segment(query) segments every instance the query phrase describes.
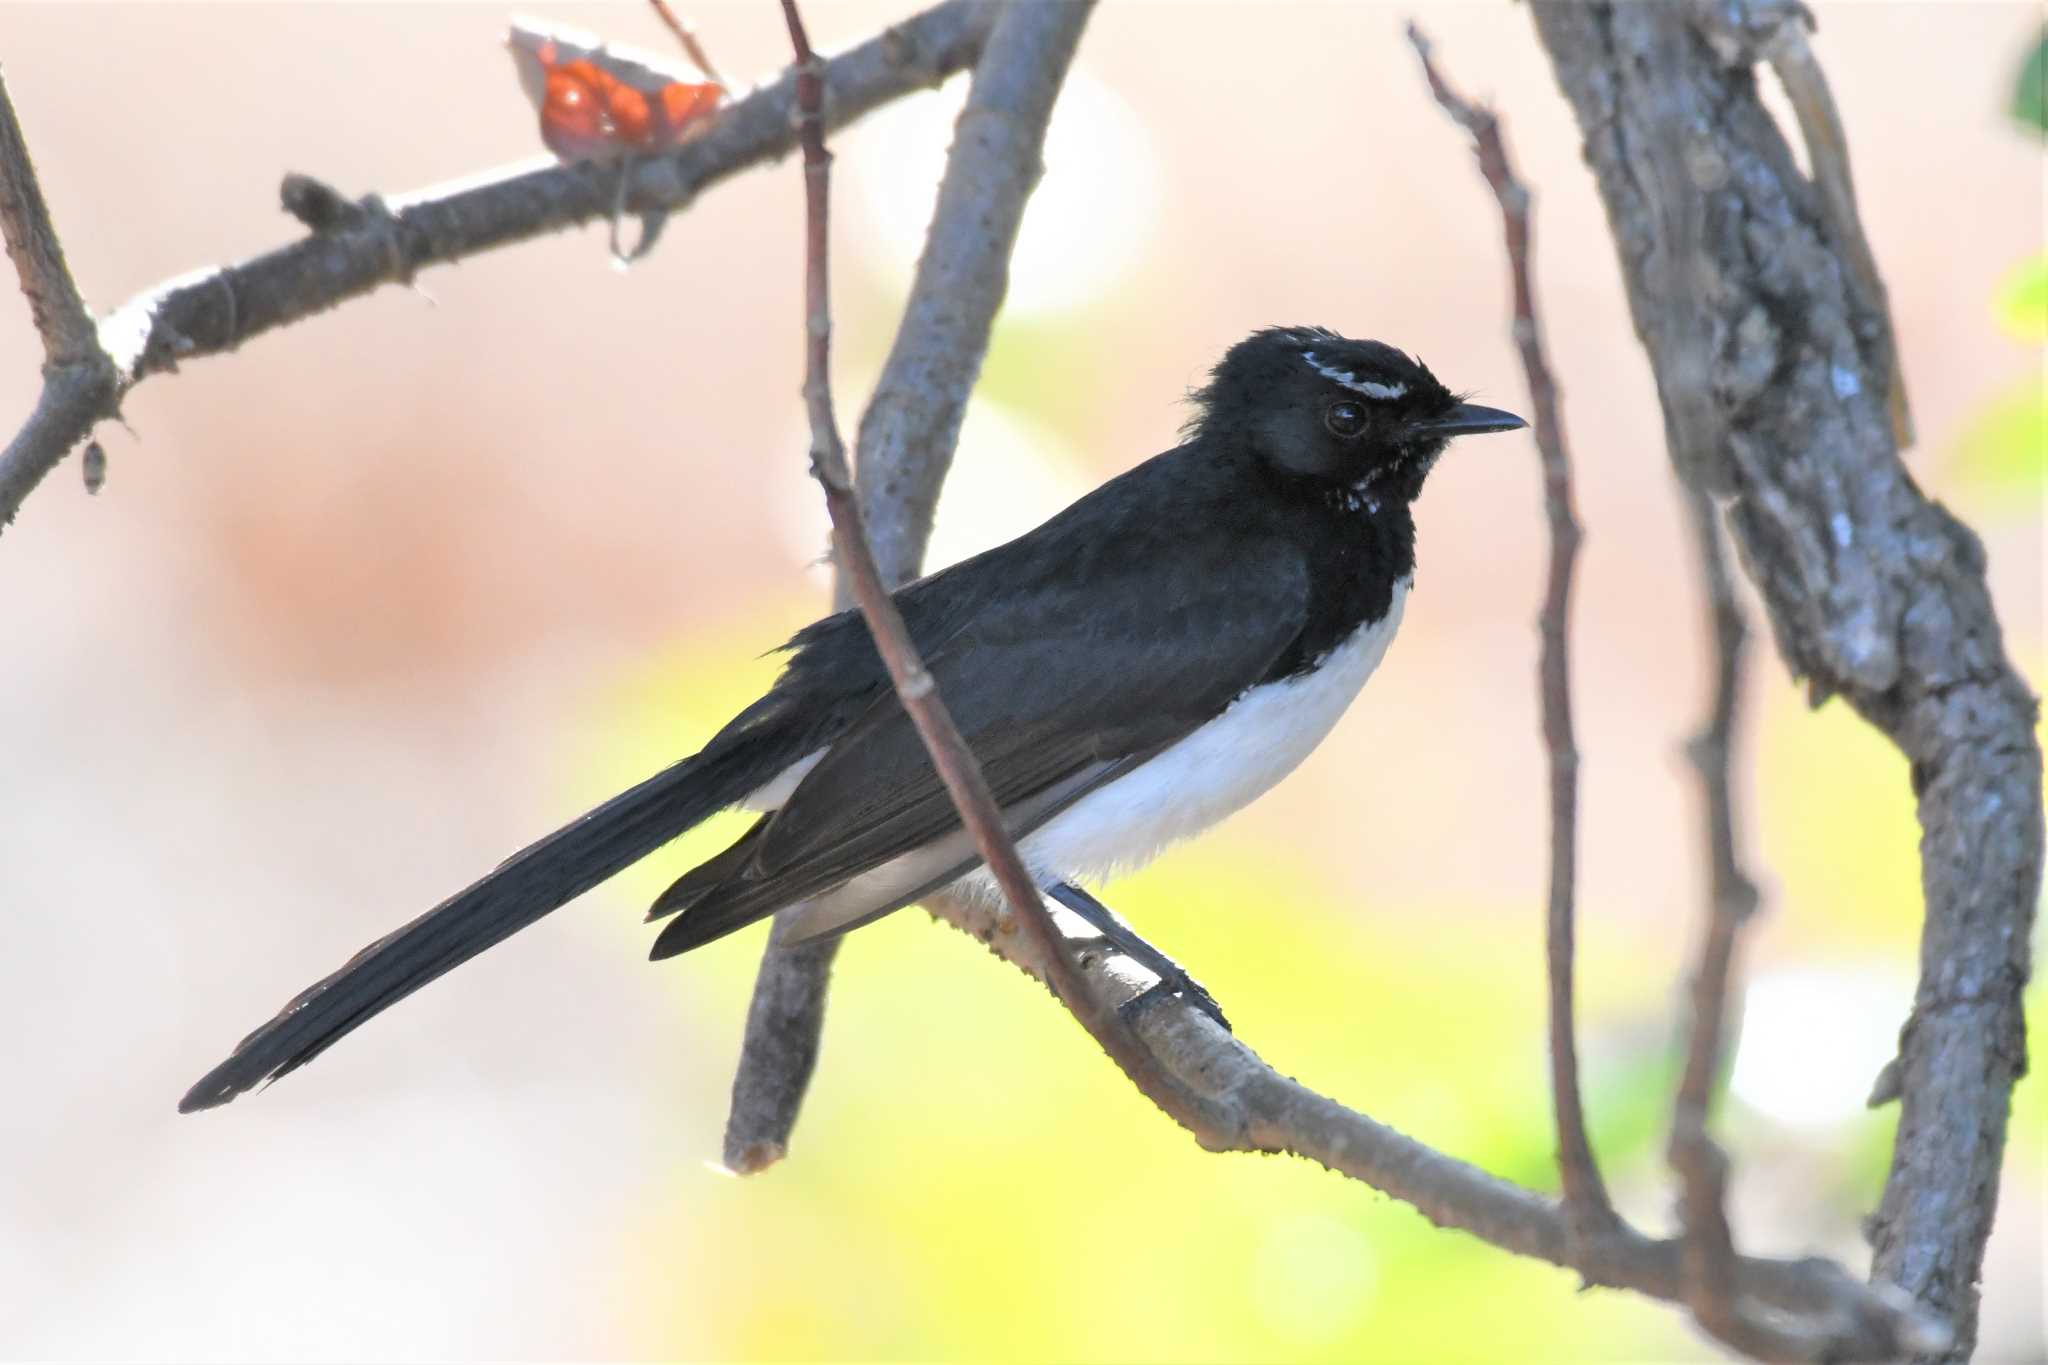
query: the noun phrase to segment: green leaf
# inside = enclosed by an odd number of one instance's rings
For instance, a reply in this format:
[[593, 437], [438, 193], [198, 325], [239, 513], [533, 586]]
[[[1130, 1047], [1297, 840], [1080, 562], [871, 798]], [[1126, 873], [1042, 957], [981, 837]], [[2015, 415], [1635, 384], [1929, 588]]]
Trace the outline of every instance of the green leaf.
[[2048, 133], [2048, 29], [2044, 29], [2042, 36], [2036, 44], [2021, 67], [2010, 107], [2011, 114], [2022, 123], [2038, 132]]
[[2048, 252], [2016, 267], [2000, 285], [1995, 306], [2000, 323], [2020, 340], [2032, 343], [2048, 341]]

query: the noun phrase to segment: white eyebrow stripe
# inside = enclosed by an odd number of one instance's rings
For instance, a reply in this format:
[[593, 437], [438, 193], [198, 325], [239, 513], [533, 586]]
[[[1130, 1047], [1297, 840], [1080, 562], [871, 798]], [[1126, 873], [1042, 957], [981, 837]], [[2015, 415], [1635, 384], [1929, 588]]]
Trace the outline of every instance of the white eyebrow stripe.
[[1303, 358], [1317, 373], [1345, 387], [1374, 399], [1388, 401], [1404, 397], [1408, 390], [1405, 384], [1385, 384], [1362, 379], [1350, 372], [1322, 363], [1314, 351], [1303, 351]]

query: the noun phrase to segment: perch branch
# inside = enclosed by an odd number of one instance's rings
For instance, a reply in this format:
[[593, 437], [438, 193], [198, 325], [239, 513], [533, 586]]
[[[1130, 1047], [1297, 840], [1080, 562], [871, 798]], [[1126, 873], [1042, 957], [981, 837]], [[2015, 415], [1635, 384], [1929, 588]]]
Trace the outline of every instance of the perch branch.
[[[1562, 1204], [1435, 1150], [1276, 1072], [1250, 1048], [1179, 997], [1167, 997], [1141, 1015], [1135, 1028], [1152, 1058], [1209, 1116], [1211, 1129], [1196, 1136], [1211, 1151], [1283, 1153], [1304, 1157], [1410, 1204], [1437, 1226], [1465, 1231], [1500, 1249], [1571, 1269], [1588, 1285], [1627, 1289], [1672, 1302], [1683, 1302], [1682, 1240], [1648, 1238], [1621, 1221], [1588, 1240], [1572, 1231]], [[1947, 1330], [1889, 1286], [1866, 1286], [1825, 1258], [1775, 1259], [1740, 1256], [1734, 1259], [1734, 1286], [1750, 1312], [1832, 1324], [1837, 1361], [1879, 1361], [1944, 1344]], [[1043, 966], [994, 908], [952, 899], [930, 907], [943, 919], [986, 944], [998, 956], [1043, 981]], [[1085, 991], [1116, 1005], [1138, 996], [1153, 982], [1121, 956], [1086, 956], [1079, 962]]]
[[43, 387], [27, 424], [0, 455], [0, 527], [11, 521], [25, 497], [101, 417], [114, 415], [118, 388], [114, 361], [103, 351], [92, 319], [70, 273], [4, 80], [0, 80], [0, 229], [44, 349]]
[[[829, 382], [830, 326], [828, 267], [830, 158], [824, 142], [820, 64], [812, 52], [794, 0], [782, 1], [797, 61], [798, 127], [806, 184], [806, 248], [807, 358], [804, 390], [811, 424], [813, 473], [822, 486], [832, 524], [835, 555], [890, 676], [900, 703], [912, 720], [967, 830], [1008, 903], [1012, 924], [1055, 994], [1149, 1099], [1203, 1135], [1209, 1120], [1166, 1075], [1114, 1007], [1088, 990], [1008, 832], [975, 757], [959, 733], [920, 658], [869, 549], [834, 412]], [[1036, 22], [1037, 5], [1010, 5], [998, 21], [990, 42]]]
[[[795, 78], [789, 73], [734, 103], [710, 130], [671, 152], [616, 162], [523, 164], [386, 202], [372, 196], [296, 242], [235, 265], [205, 269], [147, 290], [103, 319], [96, 331], [114, 366], [114, 381], [45, 389], [42, 401], [0, 460], [0, 469], [48, 469], [98, 421], [115, 415], [122, 392], [140, 380], [312, 316], [383, 285], [409, 283], [420, 270], [625, 212], [644, 214], [679, 211], [700, 193], [743, 169], [782, 157], [794, 146]], [[825, 119], [839, 127], [906, 93], [937, 83], [974, 61], [996, 13], [991, 0], [948, 0], [823, 63]], [[14, 493], [11, 482], [0, 486], [0, 516], [11, 511], [28, 489]]]
[[1512, 335], [1523, 363], [1534, 411], [1534, 432], [1541, 462], [1550, 545], [1547, 587], [1538, 625], [1542, 644], [1539, 664], [1542, 729], [1549, 757], [1550, 871], [1546, 929], [1549, 990], [1549, 1042], [1563, 1200], [1578, 1233], [1591, 1239], [1612, 1226], [1615, 1216], [1587, 1138], [1577, 1066], [1574, 1015], [1575, 889], [1578, 755], [1572, 718], [1568, 618], [1573, 572], [1582, 534], [1574, 509], [1570, 467], [1555, 382], [1543, 348], [1529, 264], [1531, 228], [1529, 190], [1516, 178], [1494, 113], [1463, 99], [1448, 86], [1432, 61], [1429, 41], [1414, 24], [1406, 29], [1434, 99], [1471, 136], [1480, 171], [1501, 209], [1512, 288]]
[[[2023, 1002], [2042, 861], [2041, 752], [2035, 735], [2036, 703], [2006, 656], [1977, 537], [1917, 487], [1898, 456], [1890, 406], [1890, 325], [1831, 227], [1825, 192], [1802, 175], [1747, 68], [1722, 60], [1714, 46], [1729, 20], [1765, 0], [1683, 4], [1535, 3], [1531, 13], [1577, 121], [1614, 236], [1636, 328], [1649, 354], [1680, 472], [1711, 469], [1742, 564], [1762, 596], [1778, 652], [1818, 702], [1839, 694], [1907, 757], [1920, 820], [1924, 919], [1917, 996], [1879, 1096], [1903, 1101], [1893, 1160], [1872, 1230], [1874, 1280], [1895, 1285], [1956, 1325], [1951, 1343], [1931, 1358], [1961, 1361], [1974, 1347], [1979, 1275], [1997, 1201], [2012, 1087], [2026, 1066]], [[1690, 409], [1689, 433], [1674, 418]]]
[[[892, 590], [916, 576], [924, 555], [939, 491], [956, 447], [959, 429], [1007, 285], [1008, 261], [1028, 198], [1041, 174], [1043, 134], [1091, 7], [1091, 2], [1017, 7], [1025, 13], [992, 33], [976, 66], [904, 316], [858, 432], [856, 482], [867, 538], [884, 584]], [[830, 973], [839, 940], [829, 939], [784, 949], [772, 935], [755, 983], [724, 1141], [724, 1165], [742, 1174], [761, 1170], [784, 1156], [819, 1052]], [[836, 607], [849, 606], [842, 572]]]

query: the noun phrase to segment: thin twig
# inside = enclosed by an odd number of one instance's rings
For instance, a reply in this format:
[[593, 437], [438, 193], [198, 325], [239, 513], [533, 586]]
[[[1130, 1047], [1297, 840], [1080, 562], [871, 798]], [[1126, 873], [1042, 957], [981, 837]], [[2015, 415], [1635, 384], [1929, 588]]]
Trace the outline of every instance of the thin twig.
[[[203, 269], [147, 290], [105, 317], [96, 332], [112, 359], [116, 381], [52, 388], [0, 459], [0, 518], [11, 512], [35, 481], [98, 421], [114, 416], [121, 393], [141, 379], [228, 349], [388, 284], [408, 284], [420, 270], [625, 212], [680, 211], [705, 189], [747, 168], [782, 157], [794, 147], [794, 76], [787, 75], [733, 103], [703, 135], [667, 153], [636, 158], [621, 190], [619, 166], [598, 162], [523, 164], [387, 201], [371, 195], [358, 215], [234, 266]], [[842, 127], [892, 99], [939, 82], [975, 60], [995, 16], [987, 0], [946, 0], [824, 63], [827, 123]]]
[[119, 393], [117, 369], [100, 344], [96, 327], [69, 271], [5, 83], [0, 78], [0, 229], [44, 349], [44, 386], [29, 421], [0, 456], [0, 527], [11, 521], [25, 497], [102, 417], [113, 416]]
[[1534, 433], [1541, 460], [1551, 544], [1547, 587], [1539, 622], [1542, 645], [1539, 666], [1543, 733], [1548, 751], [1551, 842], [1547, 930], [1549, 990], [1549, 1043], [1559, 1145], [1560, 1175], [1567, 1209], [1580, 1232], [1591, 1239], [1612, 1227], [1615, 1217], [1587, 1137], [1578, 1075], [1574, 1022], [1574, 941], [1578, 755], [1572, 721], [1568, 627], [1569, 598], [1581, 531], [1574, 512], [1569, 460], [1564, 440], [1555, 382], [1543, 350], [1530, 273], [1530, 196], [1509, 163], [1497, 120], [1490, 110], [1465, 101], [1447, 86], [1432, 62], [1428, 40], [1412, 23], [1407, 30], [1435, 100], [1472, 136], [1481, 172], [1502, 210], [1513, 295], [1513, 335], [1525, 370], [1535, 416]]
[[[922, 562], [936, 503], [1006, 287], [1009, 258], [1028, 198], [1041, 174], [1044, 131], [1093, 4], [1091, 0], [1014, 7], [990, 34], [976, 67], [902, 322], [858, 430], [856, 482], [867, 540], [884, 584], [893, 589], [915, 577]], [[760, 1171], [785, 1156], [819, 1051], [837, 937], [784, 948], [777, 933], [764, 951], [749, 1011], [723, 1144], [726, 1168], [743, 1173]], [[842, 571], [835, 586], [835, 610], [852, 605]]]
[[649, 0], [658, 18], [667, 27], [683, 48], [688, 58], [710, 82], [726, 89], [731, 88], [713, 65], [695, 32], [679, 19], [665, 0]]
[[4, 229], [7, 253], [16, 270], [49, 364], [68, 364], [88, 359], [99, 350], [94, 324], [70, 274], [5, 83], [0, 78], [0, 229]]
[[1729, 981], [1739, 931], [1758, 903], [1758, 889], [1740, 867], [1736, 852], [1731, 760], [1747, 631], [1728, 570], [1712, 500], [1702, 489], [1681, 487], [1700, 565], [1715, 659], [1713, 692], [1706, 724], [1687, 749], [1701, 782], [1709, 873], [1710, 903], [1691, 985], [1692, 1016], [1683, 1075], [1675, 1097], [1667, 1158], [1679, 1180], [1683, 1227], [1682, 1276], [1685, 1301], [1701, 1325], [1715, 1337], [1752, 1356], [1769, 1359], [1809, 1359], [1824, 1343], [1788, 1334], [1778, 1325], [1757, 1323], [1741, 1310], [1735, 1286], [1736, 1251], [1726, 1211], [1727, 1158], [1706, 1129], [1724, 1052]]
[[976, 848], [1004, 894], [1014, 924], [1029, 951], [1042, 962], [1049, 987], [1150, 1100], [1206, 1137], [1208, 1128], [1198, 1110], [1162, 1071], [1117, 1011], [1088, 991], [1007, 831], [975, 757], [962, 738], [914, 646], [869, 550], [834, 412], [829, 381], [830, 327], [828, 265], [830, 156], [824, 145], [821, 64], [810, 47], [794, 0], [782, 1], [797, 61], [798, 129], [806, 180], [807, 360], [804, 390], [811, 424], [813, 473], [824, 489], [837, 559], [889, 673], [899, 699], [916, 728]]

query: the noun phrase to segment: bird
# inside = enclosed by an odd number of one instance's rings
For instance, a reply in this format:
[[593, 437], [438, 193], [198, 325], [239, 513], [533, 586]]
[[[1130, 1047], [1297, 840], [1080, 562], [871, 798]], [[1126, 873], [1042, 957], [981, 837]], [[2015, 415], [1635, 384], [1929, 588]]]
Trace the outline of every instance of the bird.
[[[1416, 565], [1412, 504], [1452, 438], [1524, 428], [1523, 418], [1455, 395], [1419, 359], [1383, 343], [1295, 325], [1260, 329], [1230, 347], [1196, 391], [1181, 443], [1111, 479], [1024, 535], [913, 582], [892, 594], [936, 687], [978, 760], [1026, 865], [1043, 890], [1162, 978], [1159, 984], [1223, 1018], [1206, 992], [1084, 889], [1208, 828], [1277, 784], [1324, 739], [1379, 665], [1400, 623]], [[476, 882], [358, 953], [255, 1030], [183, 1097], [181, 1111], [208, 1110], [299, 1068], [387, 1007], [605, 881], [722, 809], [749, 809], [758, 817], [732, 844], [684, 874], [653, 902], [654, 960], [690, 951], [781, 911], [780, 943], [790, 945], [849, 931], [943, 890], [1001, 900], [891, 684], [863, 618], [847, 610], [797, 631], [777, 680], [698, 750], [517, 853]]]

